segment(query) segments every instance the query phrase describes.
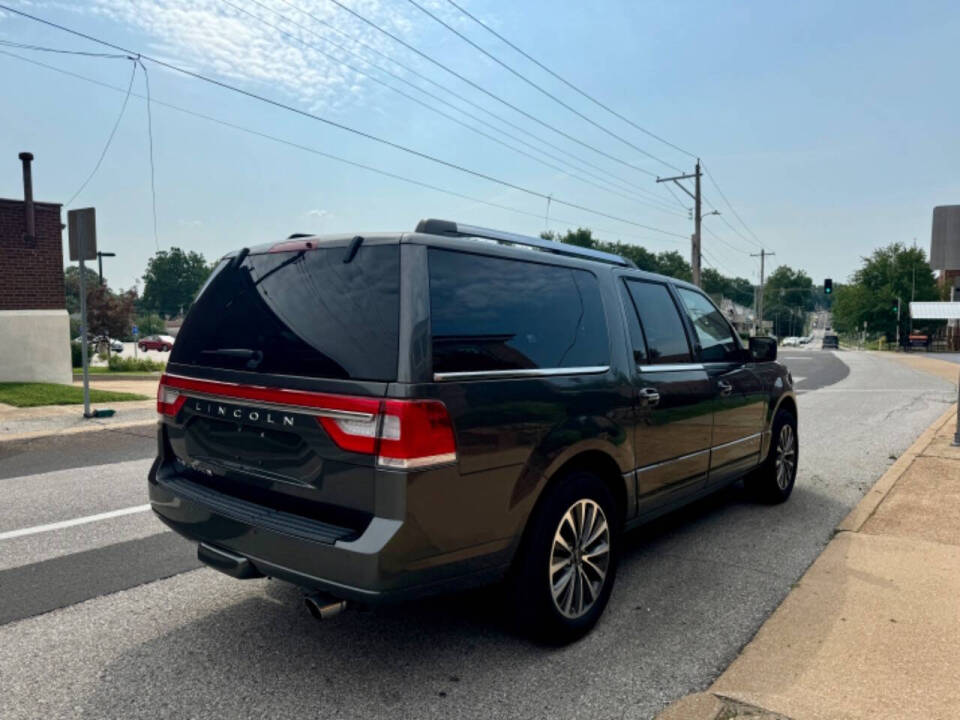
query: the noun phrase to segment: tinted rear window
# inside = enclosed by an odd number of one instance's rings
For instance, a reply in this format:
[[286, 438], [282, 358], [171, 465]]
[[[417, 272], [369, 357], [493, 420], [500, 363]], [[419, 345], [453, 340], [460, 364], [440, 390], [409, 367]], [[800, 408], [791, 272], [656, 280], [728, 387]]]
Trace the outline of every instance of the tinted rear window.
[[431, 321], [433, 340], [433, 366], [435, 372], [456, 372], [600, 366], [608, 364], [608, 340], [597, 278], [590, 272], [556, 266], [431, 249], [429, 255]]
[[192, 307], [180, 331], [170, 359], [173, 363], [277, 374], [344, 379], [389, 380], [396, 379], [399, 306], [399, 245], [362, 245], [349, 263], [343, 263], [345, 247], [323, 248], [305, 251], [249, 255], [236, 269], [229, 264], [220, 268]]
[[691, 357], [689, 345], [679, 312], [666, 286], [661, 283], [635, 280], [628, 280], [626, 283], [640, 319], [647, 347], [647, 363], [656, 364], [690, 363]]

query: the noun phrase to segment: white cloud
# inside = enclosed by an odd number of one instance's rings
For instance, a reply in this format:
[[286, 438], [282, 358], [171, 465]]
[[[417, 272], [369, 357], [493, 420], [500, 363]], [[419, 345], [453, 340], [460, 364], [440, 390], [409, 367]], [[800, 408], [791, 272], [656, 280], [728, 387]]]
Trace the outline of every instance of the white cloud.
[[[208, 74], [276, 98], [278, 90], [312, 111], [337, 110], [362, 103], [374, 83], [343, 65], [339, 58], [363, 70], [380, 75], [356, 57], [365, 58], [398, 72], [398, 68], [335, 31], [343, 32], [382, 52], [423, 70], [423, 66], [389, 38], [325, 0], [256, 0], [228, 0], [241, 11], [220, 0], [94, 0], [88, 5], [59, 6], [64, 9], [105, 18], [146, 35], [150, 39], [144, 52], [182, 67]], [[346, 4], [378, 25], [416, 45], [416, 29], [425, 26], [417, 9], [386, 0], [350, 0]], [[352, 56], [329, 43], [341, 44], [358, 56]]]
[[322, 209], [312, 209], [306, 212], [306, 214], [309, 217], [320, 219], [330, 216], [331, 214], [328, 210]]

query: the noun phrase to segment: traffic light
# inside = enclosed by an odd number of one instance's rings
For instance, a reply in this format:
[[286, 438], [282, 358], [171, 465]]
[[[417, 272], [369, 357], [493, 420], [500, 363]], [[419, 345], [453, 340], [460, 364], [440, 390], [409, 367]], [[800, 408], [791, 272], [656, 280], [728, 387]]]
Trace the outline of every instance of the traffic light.
[[824, 293], [828, 295], [832, 294], [833, 287], [832, 283], [832, 279], [828, 278], [824, 280]]

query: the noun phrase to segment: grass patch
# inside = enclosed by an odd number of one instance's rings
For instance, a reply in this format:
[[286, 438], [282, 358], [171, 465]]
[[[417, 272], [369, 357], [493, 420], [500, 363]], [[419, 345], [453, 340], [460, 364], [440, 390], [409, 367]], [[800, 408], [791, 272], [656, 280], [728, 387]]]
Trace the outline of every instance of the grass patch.
[[[9, 383], [0, 383], [0, 403], [20, 407], [29, 407], [51, 405], [60, 405], [83, 404], [83, 387], [50, 383]], [[90, 401], [97, 403], [130, 401], [151, 399], [147, 396], [137, 394], [90, 389]]]
[[111, 355], [108, 362], [109, 370], [115, 372], [146, 372], [159, 371], [165, 369], [165, 364], [145, 357], [134, 358], [132, 357], [123, 357], [116, 355]]

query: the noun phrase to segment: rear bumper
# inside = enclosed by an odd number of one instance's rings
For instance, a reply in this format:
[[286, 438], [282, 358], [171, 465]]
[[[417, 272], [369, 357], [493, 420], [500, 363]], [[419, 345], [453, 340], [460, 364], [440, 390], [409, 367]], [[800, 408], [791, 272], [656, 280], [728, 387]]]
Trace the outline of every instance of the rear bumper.
[[498, 540], [454, 553], [431, 554], [421, 534], [406, 527], [404, 521], [374, 516], [360, 535], [320, 523], [291, 523], [273, 513], [256, 513], [254, 508], [245, 508], [216, 492], [201, 493], [168, 465], [161, 466], [158, 459], [150, 470], [148, 483], [151, 506], [159, 518], [174, 531], [188, 539], [214, 549], [220, 549], [246, 560], [250, 566], [240, 575], [209, 560], [211, 553], [201, 554], [201, 561], [237, 577], [271, 576], [306, 588], [325, 591], [337, 597], [368, 604], [396, 602], [457, 590], [497, 580], [504, 575], [514, 548], [511, 540]]

